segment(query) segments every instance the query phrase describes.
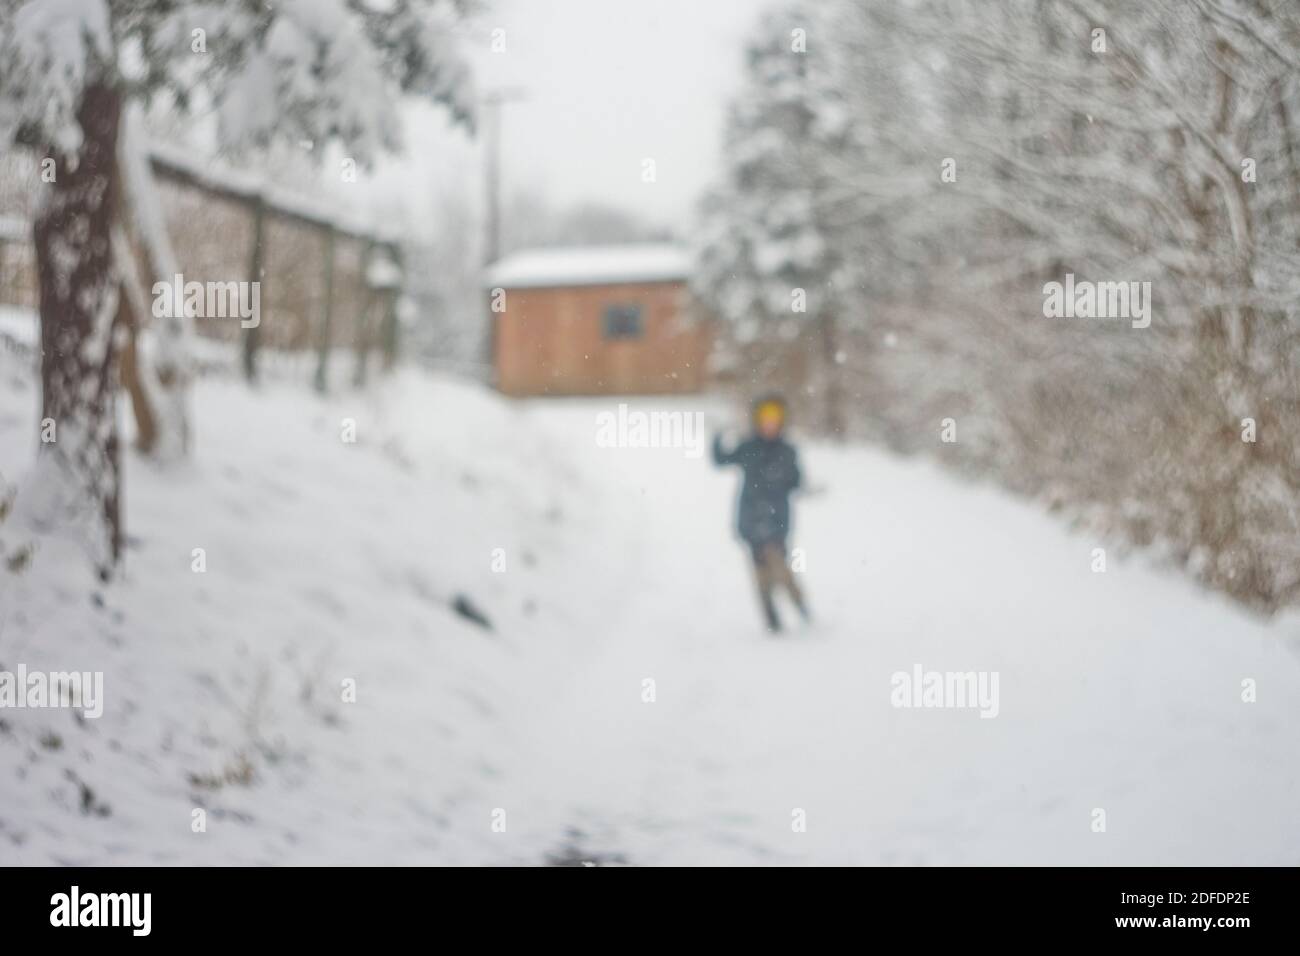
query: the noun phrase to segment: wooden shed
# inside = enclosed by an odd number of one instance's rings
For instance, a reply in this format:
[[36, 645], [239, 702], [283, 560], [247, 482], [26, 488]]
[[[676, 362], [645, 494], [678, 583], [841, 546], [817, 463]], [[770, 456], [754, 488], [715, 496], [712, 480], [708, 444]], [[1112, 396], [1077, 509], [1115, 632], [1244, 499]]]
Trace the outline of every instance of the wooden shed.
[[707, 323], [692, 302], [687, 286], [691, 263], [687, 250], [672, 244], [642, 243], [612, 246], [544, 249], [516, 252], [500, 260], [488, 271], [487, 288], [492, 330], [492, 357], [498, 390], [510, 395], [649, 394], [693, 392], [704, 388], [710, 340]]

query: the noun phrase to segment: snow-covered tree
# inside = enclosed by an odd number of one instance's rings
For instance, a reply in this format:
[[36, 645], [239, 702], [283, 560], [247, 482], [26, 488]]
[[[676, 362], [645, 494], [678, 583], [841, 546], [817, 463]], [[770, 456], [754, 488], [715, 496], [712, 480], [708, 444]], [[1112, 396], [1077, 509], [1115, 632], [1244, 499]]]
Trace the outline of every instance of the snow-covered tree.
[[[1300, 319], [1300, 141], [1293, 118], [1300, 105], [1300, 8], [1245, 0], [1163, 0], [1137, 5], [1111, 0], [1011, 0], [975, 5], [919, 0], [902, 15], [894, 3], [846, 4], [844, 35], [859, 39], [858, 73], [846, 79], [856, 116], [878, 120], [866, 91], [879, 83], [903, 81], [932, 104], [936, 121], [918, 132], [902, 115], [882, 129], [886, 136], [919, 146], [914, 160], [929, 172], [932, 187], [912, 197], [904, 226], [922, 241], [921, 268], [941, 280], [953, 320], [932, 322], [938, 349], [960, 356], [951, 368], [999, 438], [994, 454], [1022, 485], [1105, 514], [1104, 523], [1165, 544], [1205, 579], [1252, 603], [1269, 606], [1300, 596], [1292, 555], [1300, 490], [1300, 433], [1294, 375]], [[1152, 326], [1141, 331], [1043, 319], [1043, 286], [1068, 274], [1084, 279], [1150, 282]], [[878, 74], [882, 35], [911, 52], [911, 73]], [[957, 158], [957, 181], [944, 184], [934, 173], [942, 155]], [[1267, 440], [1242, 442], [1240, 422], [1248, 418], [1263, 426]], [[914, 382], [910, 402], [936, 377], [931, 363]], [[874, 169], [876, 153], [860, 164]]]
[[[1025, 469], [1042, 475], [1067, 499], [1118, 510], [1140, 537], [1163, 539], [1204, 578], [1247, 600], [1269, 606], [1300, 595], [1292, 560], [1300, 454], [1294, 375], [1300, 296], [1300, 181], [1294, 159], [1300, 146], [1292, 117], [1300, 103], [1300, 11], [1293, 5], [1238, 2], [1001, 2], [966, 10], [936, 1], [917, 5], [898, 28], [926, 71], [921, 81], [941, 105], [941, 141], [963, 163], [958, 182], [919, 205], [922, 221], [944, 224], [932, 263], [965, 302], [966, 349], [976, 389], [999, 398], [998, 414], [1008, 440], [1042, 458]], [[1041, 320], [1043, 284], [1069, 273], [1093, 279], [1150, 282], [1153, 325], [1135, 335]], [[1267, 442], [1242, 442], [1240, 421], [1267, 422]], [[872, 17], [881, 4], [857, 8]]]
[[[1295, 371], [1300, 358], [1300, 6], [1255, 0], [908, 0], [825, 0], [808, 35], [808, 62], [820, 68], [850, 145], [821, 141], [811, 147], [816, 174], [745, 189], [733, 169], [706, 237], [704, 294], [717, 290], [719, 311], [733, 318], [763, 314], [755, 251], [788, 235], [784, 221], [774, 221], [799, 178], [819, 184], [808, 220], [837, 261], [840, 330], [848, 357], [841, 380], [851, 406], [864, 407], [854, 426], [910, 449], [934, 449], [937, 421], [960, 419], [962, 440], [942, 449], [944, 457], [1086, 514], [1088, 521], [1144, 542], [1158, 541], [1208, 582], [1260, 607], [1300, 600], [1293, 544], [1300, 530], [1300, 412]], [[1047, 318], [1043, 286], [1069, 276], [1101, 282], [1150, 282], [1151, 326]], [[788, 123], [748, 107], [757, 120], [733, 126], [726, 160], [743, 164], [748, 143], [761, 155], [796, 155]], [[740, 117], [755, 96], [751, 81], [736, 108]], [[1242, 440], [1246, 419], [1263, 438]]]
[[[184, 445], [187, 316], [150, 325], [145, 279], [170, 278], [173, 270], [140, 144], [140, 109], [160, 100], [177, 110], [204, 109], [215, 114], [222, 148], [264, 145], [280, 138], [340, 143], [362, 165], [382, 150], [400, 147], [399, 95], [427, 97], [445, 104], [460, 120], [470, 118], [472, 101], [466, 68], [454, 51], [454, 28], [469, 0], [234, 0], [222, 3], [177, 0], [5, 0], [0, 7], [0, 143], [27, 146], [41, 158], [43, 200], [34, 227], [41, 297], [43, 443], [38, 476], [31, 483], [40, 520], [90, 519], [94, 560], [101, 574], [108, 576], [121, 554], [120, 453], [115, 399], [119, 347], [128, 331], [138, 338], [132, 400], [152, 418], [164, 449]], [[132, 239], [146, 251], [143, 267], [129, 261]]]
[[[731, 109], [723, 145], [725, 171], [722, 183], [705, 199], [699, 240], [700, 254], [695, 290], [729, 326], [740, 342], [762, 338], [799, 336], [819, 360], [823, 421], [829, 431], [839, 433], [842, 412], [838, 390], [839, 326], [846, 293], [842, 257], [824, 228], [828, 161], [853, 145], [830, 63], [831, 45], [811, 7], [792, 5], [766, 14], [747, 51], [744, 87]], [[755, 369], [754, 380], [766, 379], [765, 370]]]

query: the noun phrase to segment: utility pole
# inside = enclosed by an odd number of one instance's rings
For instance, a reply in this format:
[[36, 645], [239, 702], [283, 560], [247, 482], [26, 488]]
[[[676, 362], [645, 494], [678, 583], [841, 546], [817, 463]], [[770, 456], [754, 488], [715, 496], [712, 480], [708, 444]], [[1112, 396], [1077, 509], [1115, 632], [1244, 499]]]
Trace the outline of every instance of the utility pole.
[[486, 211], [484, 255], [484, 265], [490, 265], [500, 257], [500, 107], [507, 102], [523, 100], [525, 93], [521, 87], [504, 87], [489, 91], [482, 97], [485, 153]]

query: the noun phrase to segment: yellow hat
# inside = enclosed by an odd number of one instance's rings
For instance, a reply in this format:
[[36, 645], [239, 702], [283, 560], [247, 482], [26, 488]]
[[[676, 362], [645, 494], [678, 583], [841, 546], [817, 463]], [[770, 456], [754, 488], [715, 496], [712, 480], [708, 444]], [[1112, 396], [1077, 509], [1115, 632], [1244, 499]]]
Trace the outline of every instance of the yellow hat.
[[754, 422], [760, 425], [770, 423], [780, 425], [784, 423], [786, 411], [784, 404], [776, 400], [765, 400], [755, 406], [753, 416]]

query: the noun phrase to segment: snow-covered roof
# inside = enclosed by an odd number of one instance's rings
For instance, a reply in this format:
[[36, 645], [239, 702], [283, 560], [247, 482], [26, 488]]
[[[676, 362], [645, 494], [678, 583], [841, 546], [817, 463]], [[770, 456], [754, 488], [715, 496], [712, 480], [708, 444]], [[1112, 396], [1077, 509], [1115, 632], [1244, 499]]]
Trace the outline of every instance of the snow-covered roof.
[[486, 286], [494, 288], [538, 288], [577, 285], [597, 285], [685, 280], [691, 273], [693, 263], [686, 247], [671, 243], [635, 243], [618, 245], [544, 248], [520, 251], [506, 256], [487, 269]]
[[170, 168], [202, 185], [251, 199], [259, 196], [274, 209], [312, 221], [332, 224], [335, 228], [354, 235], [369, 236], [382, 241], [398, 241], [400, 232], [370, 217], [354, 213], [319, 199], [303, 195], [273, 183], [265, 176], [257, 172], [234, 168], [218, 159], [205, 157], [184, 145], [156, 141], [149, 144], [149, 155], [154, 164]]

